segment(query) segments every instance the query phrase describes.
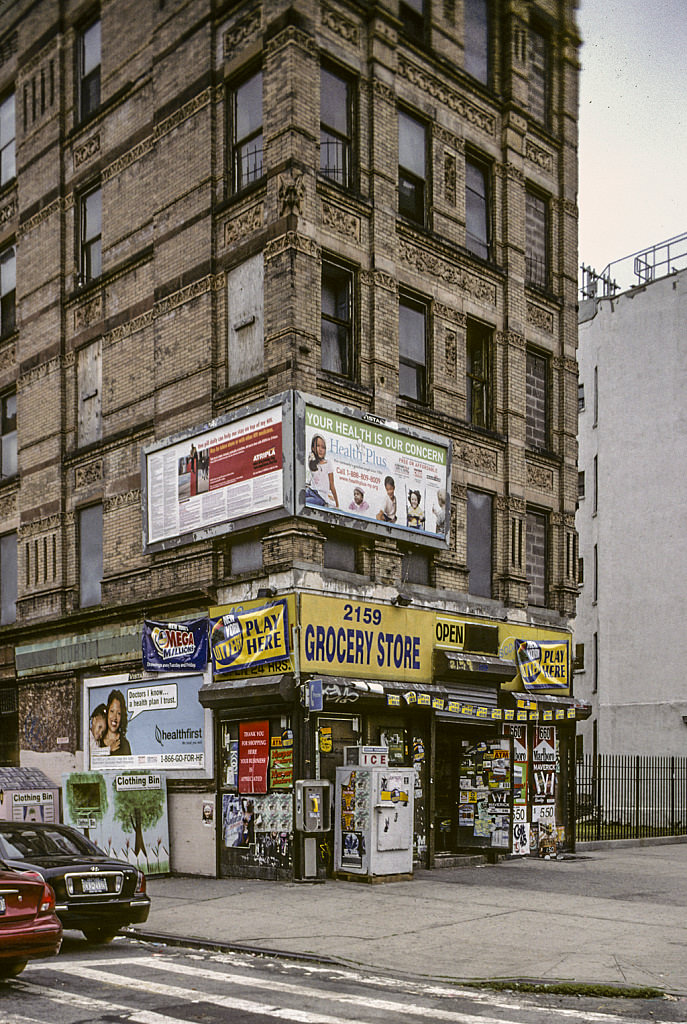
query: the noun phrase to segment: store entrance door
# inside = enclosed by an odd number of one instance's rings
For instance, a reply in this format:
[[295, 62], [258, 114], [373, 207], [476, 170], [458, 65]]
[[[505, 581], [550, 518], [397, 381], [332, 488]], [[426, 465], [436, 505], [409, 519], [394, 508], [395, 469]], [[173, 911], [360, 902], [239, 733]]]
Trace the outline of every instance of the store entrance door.
[[461, 731], [455, 725], [437, 722], [436, 735], [434, 780], [435, 788], [435, 816], [434, 820], [435, 854], [456, 852], [458, 833], [458, 811], [460, 798], [459, 775], [461, 752]]

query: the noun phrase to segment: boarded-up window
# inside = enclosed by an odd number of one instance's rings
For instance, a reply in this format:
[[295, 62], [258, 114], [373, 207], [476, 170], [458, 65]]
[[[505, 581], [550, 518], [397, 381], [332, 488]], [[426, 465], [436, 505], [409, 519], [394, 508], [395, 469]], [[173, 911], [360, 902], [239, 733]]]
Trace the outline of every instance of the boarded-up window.
[[263, 254], [257, 254], [228, 273], [228, 385], [232, 386], [243, 382], [263, 372], [264, 368], [263, 287]]
[[546, 606], [547, 568], [547, 524], [545, 515], [528, 511], [526, 519], [526, 572], [529, 585], [529, 605]]
[[88, 607], [99, 604], [101, 600], [101, 583], [103, 572], [103, 505], [95, 505], [81, 509], [79, 513], [79, 546], [80, 562], [79, 566], [80, 578], [80, 607]]
[[467, 561], [469, 572], [469, 594], [487, 597], [492, 597], [492, 499], [491, 495], [471, 490], [467, 490]]
[[101, 340], [99, 339], [79, 351], [78, 356], [78, 446], [89, 444], [101, 439], [102, 434], [102, 347]]

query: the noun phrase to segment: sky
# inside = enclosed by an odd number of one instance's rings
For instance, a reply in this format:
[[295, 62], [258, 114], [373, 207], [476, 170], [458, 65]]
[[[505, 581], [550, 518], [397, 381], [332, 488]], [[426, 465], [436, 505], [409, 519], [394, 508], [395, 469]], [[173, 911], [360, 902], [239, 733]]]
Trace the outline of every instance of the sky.
[[687, 233], [687, 0], [579, 0], [578, 23], [582, 35], [579, 138], [579, 260], [601, 272], [609, 263], [683, 233]]

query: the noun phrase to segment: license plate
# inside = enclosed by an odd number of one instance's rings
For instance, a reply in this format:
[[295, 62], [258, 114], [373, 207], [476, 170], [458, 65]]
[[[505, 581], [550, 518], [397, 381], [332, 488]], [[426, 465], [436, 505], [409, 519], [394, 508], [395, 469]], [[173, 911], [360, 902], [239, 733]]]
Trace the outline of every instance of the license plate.
[[4, 897], [0, 895], [0, 914], [4, 914], [6, 910], [6, 902]]
[[84, 893], [102, 893], [107, 892], [107, 879], [103, 877], [85, 877], [82, 881], [82, 888]]

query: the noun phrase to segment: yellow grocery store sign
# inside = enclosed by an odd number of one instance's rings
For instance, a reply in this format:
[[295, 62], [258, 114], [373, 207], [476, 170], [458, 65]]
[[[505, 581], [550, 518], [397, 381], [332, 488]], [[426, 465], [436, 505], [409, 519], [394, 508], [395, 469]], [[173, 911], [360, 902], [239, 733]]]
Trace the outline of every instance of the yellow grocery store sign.
[[432, 654], [434, 643], [434, 614], [370, 602], [360, 602], [303, 594], [301, 598], [301, 624], [300, 657], [302, 672], [324, 672], [334, 675], [401, 681], [430, 681], [432, 674]]

